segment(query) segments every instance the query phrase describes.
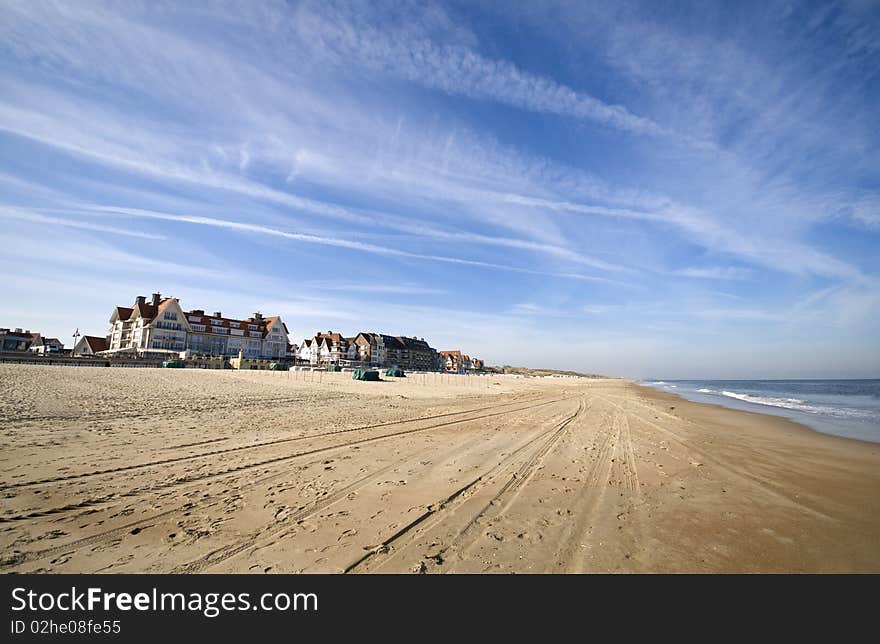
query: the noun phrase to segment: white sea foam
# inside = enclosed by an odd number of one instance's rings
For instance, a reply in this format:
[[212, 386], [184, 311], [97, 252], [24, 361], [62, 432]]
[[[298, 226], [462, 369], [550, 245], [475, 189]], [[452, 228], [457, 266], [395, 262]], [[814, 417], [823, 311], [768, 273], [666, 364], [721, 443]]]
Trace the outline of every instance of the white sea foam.
[[786, 416], [822, 432], [859, 438], [880, 443], [880, 406], [876, 381], [743, 381], [739, 382], [709, 381], [691, 381], [683, 387], [686, 397], [702, 402], [714, 399], [715, 403], [736, 409], [747, 409]]
[[807, 413], [844, 418], [872, 418], [873, 414], [866, 410], [841, 408], [824, 405], [812, 404], [797, 398], [786, 398], [763, 396], [757, 396], [749, 394], [727, 391], [720, 391], [703, 388], [697, 392], [708, 394], [718, 395], [750, 403], [781, 408], [794, 410]]
[[793, 398], [764, 397], [727, 391], [722, 391], [721, 395], [753, 403], [788, 408], [799, 409], [805, 406], [805, 401], [799, 399]]
[[[756, 395], [736, 392], [725, 390], [721, 391], [708, 388], [699, 388], [696, 392], [725, 397], [749, 403], [792, 410], [810, 414], [842, 418], [876, 420], [876, 414], [866, 410], [836, 407], [808, 402], [799, 398], [787, 397], [758, 396]], [[677, 387], [664, 381], [656, 381], [648, 384], [663, 386], [668, 389]]]

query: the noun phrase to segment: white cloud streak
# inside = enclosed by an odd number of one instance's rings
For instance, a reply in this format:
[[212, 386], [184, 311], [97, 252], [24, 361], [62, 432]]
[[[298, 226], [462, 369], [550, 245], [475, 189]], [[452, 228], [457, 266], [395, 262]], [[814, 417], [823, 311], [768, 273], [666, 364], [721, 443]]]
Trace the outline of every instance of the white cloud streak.
[[59, 226], [110, 234], [133, 237], [142, 239], [159, 240], [165, 239], [164, 235], [155, 234], [74, 220], [47, 216], [17, 209], [0, 208], [0, 217], [16, 221], [23, 221], [50, 226]]
[[298, 242], [329, 246], [368, 253], [394, 257], [462, 265], [512, 272], [593, 282], [622, 284], [616, 281], [595, 276], [564, 272], [550, 272], [463, 258], [411, 252], [385, 246], [360, 242], [341, 238], [291, 232], [257, 224], [200, 216], [156, 212], [141, 209], [109, 206], [91, 205], [88, 210], [98, 212], [192, 224], [282, 238]]
[[[296, 24], [297, 34], [322, 61], [331, 60], [341, 66], [361, 66], [448, 93], [478, 99], [488, 99], [526, 110], [584, 119], [617, 129], [642, 135], [668, 136], [669, 132], [648, 118], [636, 115], [623, 106], [609, 104], [591, 95], [577, 91], [553, 80], [521, 69], [508, 61], [488, 58], [460, 43], [435, 43], [426, 32], [419, 33], [417, 26], [390, 32], [387, 28], [378, 28], [367, 19], [367, 12], [354, 10], [350, 6], [338, 7], [323, 3], [304, 5], [300, 10]], [[423, 17], [417, 14], [410, 18], [417, 24]]]

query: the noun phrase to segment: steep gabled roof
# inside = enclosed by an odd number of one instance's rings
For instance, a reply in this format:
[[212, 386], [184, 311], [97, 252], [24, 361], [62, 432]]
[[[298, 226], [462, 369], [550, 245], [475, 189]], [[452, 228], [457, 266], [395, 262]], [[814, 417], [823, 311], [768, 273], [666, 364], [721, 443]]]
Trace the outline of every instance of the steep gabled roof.
[[157, 307], [151, 304], [141, 303], [137, 303], [132, 307], [130, 316], [127, 318], [130, 320], [135, 320], [140, 317], [151, 321], [157, 315]]
[[114, 317], [119, 320], [128, 320], [132, 313], [132, 308], [127, 307], [123, 307], [117, 306], [111, 315], [111, 322], [113, 321]]
[[[270, 332], [276, 324], [281, 321], [280, 316], [272, 316], [264, 318], [266, 322], [266, 333]], [[281, 322], [282, 329], [285, 335], [289, 335], [289, 333], [285, 323]]]
[[83, 336], [83, 339], [89, 347], [91, 351], [97, 353], [97, 352], [107, 350], [107, 345], [106, 338], [102, 337], [92, 336]]

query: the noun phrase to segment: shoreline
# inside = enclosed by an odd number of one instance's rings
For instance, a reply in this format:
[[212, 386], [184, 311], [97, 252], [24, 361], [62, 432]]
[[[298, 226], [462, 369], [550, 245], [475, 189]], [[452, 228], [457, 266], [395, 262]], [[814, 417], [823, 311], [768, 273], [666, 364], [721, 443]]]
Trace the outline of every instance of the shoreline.
[[880, 572], [880, 445], [823, 434], [784, 418], [697, 402], [621, 379], [449, 378], [440, 383], [417, 377], [371, 382], [353, 381], [348, 374], [325, 373], [321, 380], [298, 380], [282, 372], [140, 369], [122, 370], [0, 364], [6, 388], [0, 390], [2, 518], [0, 573], [414, 573], [645, 573]]
[[679, 393], [660, 389], [633, 381], [627, 380], [630, 384], [641, 389], [650, 397], [655, 394], [658, 399], [665, 398], [687, 404], [712, 408], [722, 412], [728, 412], [759, 417], [779, 421], [781, 428], [790, 427], [826, 438], [861, 444], [868, 448], [876, 449], [880, 448], [880, 441], [872, 441], [864, 439], [825, 432], [781, 414], [776, 414], [766, 411], [742, 409], [714, 402], [697, 401], [691, 400]]
[[[670, 381], [663, 384], [631, 381], [635, 384], [655, 390], [676, 395], [690, 402], [717, 406], [728, 409], [783, 418], [804, 426], [821, 434], [842, 437], [871, 443], [880, 444], [880, 417], [873, 423], [851, 418], [812, 413], [804, 409], [754, 402], [738, 396], [726, 396], [717, 391], [692, 390], [687, 388], [679, 388], [676, 384], [698, 382], [710, 384], [717, 381]], [[820, 382], [875, 382], [876, 378], [859, 380], [819, 381]], [[868, 410], [860, 409], [859, 413], [864, 413]], [[766, 381], [743, 381], [761, 383]], [[802, 382], [815, 382], [810, 379]], [[832, 403], [828, 408], [835, 409]], [[795, 380], [785, 382], [799, 382]]]

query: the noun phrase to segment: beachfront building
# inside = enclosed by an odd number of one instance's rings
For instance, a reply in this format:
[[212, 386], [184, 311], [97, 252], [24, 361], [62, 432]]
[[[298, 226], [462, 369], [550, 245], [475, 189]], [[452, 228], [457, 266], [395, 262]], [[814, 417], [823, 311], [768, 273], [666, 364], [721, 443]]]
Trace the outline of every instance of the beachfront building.
[[358, 359], [357, 346], [354, 342], [355, 338], [347, 338], [337, 332], [329, 331], [325, 333], [316, 332], [314, 336], [303, 341], [297, 354], [298, 359], [303, 362], [307, 362], [312, 365], [349, 364]]
[[378, 333], [366, 332], [359, 332], [353, 341], [358, 361], [364, 364], [379, 367], [385, 364], [387, 355], [384, 337], [389, 337]]
[[347, 359], [348, 353], [348, 340], [338, 333], [328, 331], [326, 334], [316, 334], [316, 337], [319, 341], [319, 363], [324, 364], [340, 364], [343, 360]]
[[283, 359], [287, 357], [288, 331], [280, 317], [263, 317], [259, 312], [247, 319], [224, 317], [219, 310], [208, 316], [202, 308], [184, 312], [177, 297], [162, 298], [160, 293], [154, 293], [149, 304], [144, 296], [138, 296], [132, 307], [116, 307], [111, 315], [108, 352], [112, 354], [155, 355], [179, 354], [185, 352], [190, 355], [237, 356], [241, 353], [247, 358]]
[[64, 344], [57, 338], [45, 336], [38, 332], [32, 332], [28, 329], [17, 328], [13, 329], [7, 328], [0, 328], [0, 351], [28, 352], [41, 355], [64, 354]]
[[24, 330], [21, 328], [0, 328], [0, 350], [7, 351], [28, 351], [33, 343], [34, 335], [40, 334], [33, 334], [28, 330]]
[[178, 353], [184, 351], [187, 345], [187, 334], [190, 330], [177, 298], [162, 298], [160, 293], [154, 293], [149, 303], [144, 296], [137, 296], [132, 307], [116, 306], [110, 317], [109, 344], [108, 352], [137, 355], [152, 353]]
[[442, 370], [453, 373], [464, 373], [464, 369], [462, 357], [460, 350], [445, 350], [439, 352], [440, 364]]
[[64, 346], [62, 342], [56, 338], [52, 338], [43, 336], [39, 333], [31, 333], [32, 339], [28, 350], [33, 353], [42, 355], [55, 354], [61, 354], [64, 350]]
[[303, 341], [298, 356], [300, 360], [313, 365], [325, 364], [358, 365], [378, 367], [389, 366], [397, 366], [404, 369], [429, 371], [437, 369], [437, 352], [422, 338], [390, 335], [372, 332], [360, 332], [355, 337], [347, 338], [336, 332], [329, 331], [325, 333], [318, 332], [311, 338]]
[[318, 342], [313, 339], [305, 339], [300, 346], [297, 355], [298, 361], [307, 363], [311, 365], [318, 365]]
[[437, 352], [422, 338], [390, 335], [372, 332], [361, 332], [352, 340], [357, 348], [357, 358], [361, 363], [379, 367], [384, 366], [396, 366], [404, 369], [426, 371], [436, 370], [437, 366]]
[[437, 369], [437, 352], [422, 338], [402, 336], [384, 336], [386, 351], [386, 365], [399, 367], [407, 370], [430, 371]]
[[108, 345], [107, 338], [94, 336], [82, 336], [73, 348], [72, 356], [92, 356], [108, 349]]
[[186, 320], [191, 330], [189, 337], [187, 350], [195, 355], [236, 356], [240, 354], [245, 358], [256, 359], [281, 359], [287, 357], [288, 343], [288, 332], [286, 327], [278, 316], [264, 317], [258, 312], [248, 319], [240, 319], [225, 317], [218, 311], [208, 315], [201, 309], [186, 312]]
[[463, 353], [459, 350], [439, 351], [441, 369], [453, 373], [464, 373], [474, 370], [482, 370], [484, 367], [484, 361], [477, 358], [472, 358], [468, 355]]

